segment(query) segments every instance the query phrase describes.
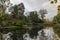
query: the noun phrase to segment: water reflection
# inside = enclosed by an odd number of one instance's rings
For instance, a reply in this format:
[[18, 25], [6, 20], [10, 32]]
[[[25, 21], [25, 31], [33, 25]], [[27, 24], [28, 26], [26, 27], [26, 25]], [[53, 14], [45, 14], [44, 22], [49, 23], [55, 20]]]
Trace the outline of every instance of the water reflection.
[[[58, 40], [56, 39], [60, 40], [58, 36], [57, 35], [56, 33], [55, 35], [53, 28], [47, 28], [43, 29], [39, 31], [38, 30], [38, 34], [37, 37], [33, 36], [35, 37], [31, 38], [29, 33], [27, 31], [24, 35], [23, 33], [23, 40]], [[3, 39], [4, 40], [13, 40], [13, 36], [12, 38], [13, 33], [11, 32], [6, 33], [8, 34], [4, 34], [1, 36]], [[21, 39], [16, 39], [19, 40]], [[18, 38], [20, 38], [19, 36]], [[17, 38], [17, 37], [16, 36], [16, 38]]]
[[4, 34], [2, 35], [3, 39], [4, 40], [13, 40], [12, 37], [13, 34], [10, 32], [6, 33], [8, 34]]

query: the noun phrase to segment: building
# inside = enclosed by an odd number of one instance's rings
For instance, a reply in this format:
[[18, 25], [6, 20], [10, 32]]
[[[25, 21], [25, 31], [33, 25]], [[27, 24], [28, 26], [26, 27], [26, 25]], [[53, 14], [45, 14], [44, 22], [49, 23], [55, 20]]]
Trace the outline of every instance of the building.
[[17, 5], [18, 7], [18, 14], [22, 13], [23, 14], [25, 10], [24, 4], [22, 3], [21, 3]]

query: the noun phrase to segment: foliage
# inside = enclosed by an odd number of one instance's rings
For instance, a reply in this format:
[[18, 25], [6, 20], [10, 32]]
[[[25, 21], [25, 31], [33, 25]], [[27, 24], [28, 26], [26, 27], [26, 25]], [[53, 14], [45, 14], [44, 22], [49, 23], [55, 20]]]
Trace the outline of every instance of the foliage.
[[27, 32], [29, 32], [31, 38], [34, 38], [32, 37], [37, 36], [39, 29], [40, 31], [43, 27], [43, 22], [38, 16], [37, 12], [35, 11], [34, 11], [30, 12], [30, 14], [28, 16], [28, 21], [29, 25], [27, 26], [32, 25], [32, 29], [31, 29]]
[[60, 14], [57, 14], [57, 16], [55, 16], [53, 21], [57, 22], [55, 23], [60, 23]]
[[53, 27], [55, 31], [55, 33], [57, 33], [60, 37], [60, 14], [58, 14], [54, 17], [53, 21], [54, 23], [54, 27]]
[[[18, 5], [15, 5], [13, 6], [14, 11], [11, 14], [6, 14], [4, 13], [3, 16], [0, 17], [0, 25], [2, 27], [2, 30], [6, 31], [5, 30], [7, 30], [10, 31], [13, 30], [14, 32], [13, 32], [15, 36], [14, 37], [16, 36], [15, 33], [19, 33], [22, 34], [19, 36], [22, 37], [21, 35], [22, 35], [27, 32], [27, 29], [28, 30], [31, 36], [34, 36], [34, 35], [37, 36], [37, 32], [43, 28], [43, 21], [38, 17], [38, 15], [36, 11], [32, 11], [32, 12], [30, 12], [30, 14], [27, 16], [24, 15], [24, 9], [18, 9]], [[33, 28], [29, 29], [31, 27], [29, 26], [31, 24], [32, 26], [31, 26]], [[18, 30], [19, 32], [15, 31]], [[18, 12], [20, 10], [21, 12]], [[33, 35], [33, 34], [35, 34]], [[29, 25], [28, 24], [29, 24]], [[0, 29], [1, 29], [1, 28]]]

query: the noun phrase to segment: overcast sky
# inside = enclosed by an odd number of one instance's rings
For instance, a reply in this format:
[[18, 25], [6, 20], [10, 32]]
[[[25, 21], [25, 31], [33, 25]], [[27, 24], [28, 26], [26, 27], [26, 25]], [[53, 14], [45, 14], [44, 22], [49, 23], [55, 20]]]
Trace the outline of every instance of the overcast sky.
[[41, 8], [45, 8], [48, 12], [48, 14], [46, 14], [46, 18], [50, 19], [50, 18], [54, 17], [57, 13], [57, 7], [60, 3], [59, 0], [58, 1], [56, 4], [50, 4], [50, 1], [52, 0], [48, 1], [50, 0], [11, 0], [11, 3], [15, 4], [13, 5], [18, 4], [22, 2], [24, 3], [26, 10], [25, 9], [26, 13], [28, 11], [32, 11], [37, 10], [37, 11], [41, 9]]

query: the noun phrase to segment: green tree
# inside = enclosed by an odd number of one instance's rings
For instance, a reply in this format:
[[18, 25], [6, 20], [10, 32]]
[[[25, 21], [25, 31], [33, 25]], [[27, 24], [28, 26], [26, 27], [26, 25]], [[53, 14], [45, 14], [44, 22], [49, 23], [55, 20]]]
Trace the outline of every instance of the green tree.
[[13, 7], [14, 11], [12, 12], [14, 17], [18, 19], [23, 19], [24, 18], [24, 14], [25, 8], [23, 3], [19, 3], [21, 4], [16, 5]]
[[60, 23], [60, 17], [59, 19], [60, 15], [60, 14], [57, 14], [54, 18], [54, 20], [53, 21], [57, 23]]
[[[33, 23], [40, 23], [41, 22], [39, 18], [37, 12], [38, 11], [34, 11], [30, 12], [30, 13], [28, 17], [29, 22]], [[39, 22], [39, 21], [40, 21], [40, 22]]]
[[14, 11], [12, 13], [14, 18], [16, 18], [16, 16], [18, 13], [18, 9], [17, 5], [14, 5], [13, 8]]

